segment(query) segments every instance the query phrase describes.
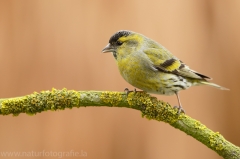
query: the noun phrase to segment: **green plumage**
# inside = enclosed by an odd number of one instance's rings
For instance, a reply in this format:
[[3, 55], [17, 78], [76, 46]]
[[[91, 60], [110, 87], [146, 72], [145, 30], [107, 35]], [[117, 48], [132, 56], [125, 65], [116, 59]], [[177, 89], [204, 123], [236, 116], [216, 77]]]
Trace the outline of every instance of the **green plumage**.
[[147, 92], [152, 93], [158, 94], [169, 95], [176, 94], [178, 98], [179, 106], [179, 113], [183, 111], [178, 95], [179, 91], [187, 89], [192, 86], [201, 85], [207, 85], [212, 86], [218, 88], [222, 90], [227, 90], [227, 89], [216, 84], [206, 81], [212, 79], [191, 69], [180, 60], [176, 57], [172, 55], [170, 51], [169, 51], [161, 45], [154, 41], [148, 38], [141, 34], [129, 31], [119, 31], [110, 38], [109, 43], [103, 50], [103, 52], [112, 52], [117, 62], [118, 67], [121, 74], [124, 79], [132, 85]]

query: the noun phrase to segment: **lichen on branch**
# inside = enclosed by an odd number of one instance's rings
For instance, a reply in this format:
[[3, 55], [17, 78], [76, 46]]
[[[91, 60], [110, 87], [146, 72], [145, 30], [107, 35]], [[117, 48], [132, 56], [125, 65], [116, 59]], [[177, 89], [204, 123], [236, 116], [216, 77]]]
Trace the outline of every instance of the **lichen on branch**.
[[121, 107], [130, 108], [141, 111], [143, 116], [150, 120], [154, 120], [161, 121], [165, 122], [191, 136], [216, 152], [221, 156], [227, 159], [240, 159], [240, 148], [236, 146], [228, 141], [218, 132], [214, 132], [198, 121], [182, 113], [178, 116], [177, 109], [173, 109], [171, 105], [152, 96], [146, 93], [141, 91], [137, 92], [132, 92], [127, 95], [123, 92], [97, 91], [78, 91], [63, 89], [61, 90], [53, 89], [50, 91], [42, 91], [39, 93], [35, 92], [32, 94], [20, 97], [12, 98], [0, 99], [0, 115], [6, 115], [13, 114], [15, 117], [21, 113], [25, 113], [30, 115], [34, 115], [41, 112], [49, 110], [55, 111], [58, 110], [63, 110], [67, 108], [79, 107], [96, 106]]

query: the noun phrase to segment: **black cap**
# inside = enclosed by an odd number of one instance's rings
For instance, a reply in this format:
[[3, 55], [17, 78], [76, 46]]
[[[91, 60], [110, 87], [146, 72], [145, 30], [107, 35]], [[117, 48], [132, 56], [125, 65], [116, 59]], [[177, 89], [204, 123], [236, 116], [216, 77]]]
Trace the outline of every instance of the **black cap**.
[[125, 30], [121, 30], [117, 32], [113, 35], [112, 36], [109, 41], [110, 44], [114, 43], [121, 37], [130, 35], [132, 32], [130, 31]]

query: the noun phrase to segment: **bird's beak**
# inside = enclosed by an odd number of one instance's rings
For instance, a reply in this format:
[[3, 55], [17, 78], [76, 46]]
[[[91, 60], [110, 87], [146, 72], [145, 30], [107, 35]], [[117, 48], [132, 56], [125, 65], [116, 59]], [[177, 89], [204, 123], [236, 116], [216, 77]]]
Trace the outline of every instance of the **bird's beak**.
[[109, 43], [102, 51], [102, 53], [113, 52], [115, 51], [115, 48]]

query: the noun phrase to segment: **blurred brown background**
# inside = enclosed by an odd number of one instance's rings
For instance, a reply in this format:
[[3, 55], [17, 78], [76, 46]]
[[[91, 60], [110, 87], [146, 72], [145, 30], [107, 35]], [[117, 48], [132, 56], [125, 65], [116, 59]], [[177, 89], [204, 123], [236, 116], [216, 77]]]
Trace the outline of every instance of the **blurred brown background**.
[[[240, 113], [239, 100], [240, 54], [240, 0], [227, 1], [207, 0], [197, 0], [167, 1], [163, 0], [143, 1], [118, 1], [104, 0], [100, 1], [70, 0], [0, 0], [0, 68], [1, 72], [0, 93], [1, 98], [15, 97], [29, 94], [35, 91], [49, 90], [53, 87], [59, 89], [65, 88], [77, 90], [102, 90], [123, 91], [125, 87], [132, 88], [120, 75], [112, 54], [101, 54], [101, 50], [107, 45], [110, 36], [118, 30], [126, 29], [141, 33], [157, 41], [162, 44], [193, 69], [214, 78], [214, 82], [230, 89], [230, 91], [222, 91], [209, 87], [195, 87], [180, 93], [183, 105], [188, 115], [200, 121], [214, 131], [218, 131], [231, 142], [239, 146], [240, 142], [239, 111]], [[60, 157], [60, 153], [73, 151], [87, 153], [87, 157], [81, 158], [97, 159], [129, 159], [190, 158], [200, 159], [205, 158], [217, 159], [221, 157], [211, 150], [191, 137], [162, 122], [152, 121], [142, 118], [140, 112], [126, 108], [91, 107], [53, 112], [49, 111], [33, 116], [21, 114], [17, 117], [7, 116], [0, 116], [0, 152], [4, 159], [2, 152], [55, 152], [55, 158]], [[174, 105], [178, 104], [175, 96], [156, 96]], [[45, 156], [39, 154], [43, 158], [54, 158]], [[27, 158], [36, 158], [32, 155]], [[78, 158], [73, 156], [67, 158]]]

